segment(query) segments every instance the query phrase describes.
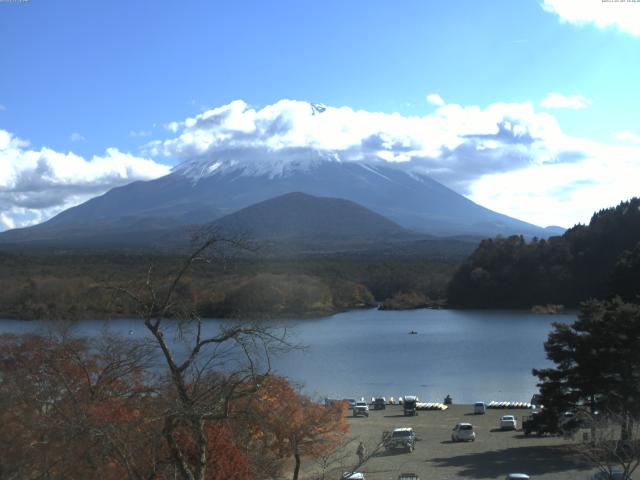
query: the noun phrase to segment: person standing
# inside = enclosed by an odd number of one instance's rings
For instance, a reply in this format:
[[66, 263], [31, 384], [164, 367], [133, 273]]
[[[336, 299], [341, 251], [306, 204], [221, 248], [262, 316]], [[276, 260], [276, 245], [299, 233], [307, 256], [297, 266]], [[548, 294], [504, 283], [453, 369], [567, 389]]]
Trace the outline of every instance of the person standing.
[[358, 446], [357, 449], [356, 453], [357, 453], [359, 459], [359, 463], [362, 464], [363, 463], [366, 456], [366, 448], [365, 444], [361, 441]]

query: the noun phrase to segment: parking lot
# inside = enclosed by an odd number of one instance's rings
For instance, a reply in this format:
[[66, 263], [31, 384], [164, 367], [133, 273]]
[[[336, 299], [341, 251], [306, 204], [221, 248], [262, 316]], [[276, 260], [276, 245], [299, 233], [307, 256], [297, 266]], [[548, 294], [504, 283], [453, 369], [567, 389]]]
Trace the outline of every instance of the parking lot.
[[[385, 410], [371, 410], [369, 417], [349, 418], [353, 437], [357, 437], [357, 441], [347, 447], [346, 453], [353, 450], [344, 463], [353, 465], [357, 462], [356, 449], [359, 441], [363, 441], [371, 453], [380, 442], [383, 431], [389, 431], [399, 427], [413, 427], [417, 437], [414, 453], [387, 452], [383, 449], [375, 455], [359, 470], [365, 473], [367, 480], [396, 480], [401, 472], [416, 472], [422, 480], [445, 479], [498, 479], [515, 472], [526, 473], [537, 479], [589, 479], [593, 470], [587, 465], [571, 449], [572, 440], [560, 437], [527, 437], [520, 431], [522, 418], [529, 414], [529, 410], [490, 409], [483, 415], [473, 415], [473, 405], [454, 405], [444, 411], [420, 411], [417, 417], [404, 417], [401, 406], [387, 406]], [[474, 442], [455, 443], [451, 441], [451, 429], [459, 422], [473, 423], [477, 438]], [[500, 416], [509, 414], [516, 415], [519, 430], [513, 431], [502, 431], [498, 428]], [[344, 467], [333, 467], [332, 475], [326, 478], [339, 478], [339, 471]]]

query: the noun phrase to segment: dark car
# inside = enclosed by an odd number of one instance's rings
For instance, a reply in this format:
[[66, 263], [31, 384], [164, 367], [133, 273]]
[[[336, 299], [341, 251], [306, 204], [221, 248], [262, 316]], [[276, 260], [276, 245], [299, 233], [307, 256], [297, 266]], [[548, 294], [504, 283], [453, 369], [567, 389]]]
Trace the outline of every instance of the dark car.
[[373, 404], [375, 410], [381, 410], [386, 409], [386, 402], [384, 398], [382, 397], [376, 397]]
[[550, 412], [543, 410], [534, 412], [530, 415], [524, 418], [522, 422], [522, 429], [525, 435], [528, 436], [533, 434], [535, 435], [542, 436], [548, 434], [554, 435], [560, 433], [557, 423], [556, 417]]

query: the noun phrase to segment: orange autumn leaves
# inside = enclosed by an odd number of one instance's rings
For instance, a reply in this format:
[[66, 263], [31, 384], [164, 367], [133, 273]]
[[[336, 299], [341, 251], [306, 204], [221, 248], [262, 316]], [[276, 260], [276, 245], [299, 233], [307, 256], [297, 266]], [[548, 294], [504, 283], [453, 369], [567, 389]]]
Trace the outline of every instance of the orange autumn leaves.
[[[163, 438], [164, 413], [173, 406], [174, 397], [161, 377], [149, 373], [149, 353], [144, 346], [121, 340], [96, 344], [77, 339], [2, 335], [0, 339], [0, 423], [0, 478], [101, 479], [146, 479], [161, 480], [174, 478], [175, 470], [172, 458]], [[332, 449], [349, 430], [342, 406], [324, 407], [297, 393], [285, 379], [269, 376], [260, 379], [256, 394], [237, 401], [231, 406], [229, 419], [208, 422], [205, 428], [208, 461], [206, 479], [212, 480], [261, 478], [268, 458], [275, 459], [268, 467], [273, 471], [286, 467], [283, 460], [295, 455], [314, 456]], [[186, 429], [177, 435], [188, 456], [194, 441]]]
[[269, 377], [261, 388], [257, 397], [251, 400], [251, 406], [262, 420], [259, 426], [272, 435], [271, 442], [274, 449], [282, 455], [291, 455], [295, 447], [304, 455], [314, 456], [325, 452], [338, 442], [348, 432], [350, 428], [344, 414], [344, 406], [337, 404], [327, 407], [317, 404], [310, 399], [297, 393], [285, 379], [274, 377]]
[[252, 412], [247, 428], [252, 432], [253, 438], [259, 441], [271, 451], [282, 458], [294, 457], [295, 462], [293, 479], [297, 478], [303, 457], [317, 457], [337, 447], [350, 430], [345, 414], [345, 406], [341, 404], [334, 404], [330, 406], [319, 405], [307, 397], [297, 393], [285, 379], [277, 377], [265, 377], [257, 395], [249, 400], [243, 408], [247, 412]]
[[144, 448], [151, 440], [156, 427], [153, 416], [147, 417], [142, 412], [152, 411], [157, 400], [150, 387], [143, 383], [135, 345], [119, 352], [112, 350], [97, 351], [82, 339], [58, 339], [33, 336], [20, 337], [3, 335], [0, 339], [0, 417], [3, 427], [0, 431], [0, 477], [28, 479], [46, 476], [50, 478], [94, 478], [98, 469], [103, 479], [137, 478], [154, 469], [155, 446]]

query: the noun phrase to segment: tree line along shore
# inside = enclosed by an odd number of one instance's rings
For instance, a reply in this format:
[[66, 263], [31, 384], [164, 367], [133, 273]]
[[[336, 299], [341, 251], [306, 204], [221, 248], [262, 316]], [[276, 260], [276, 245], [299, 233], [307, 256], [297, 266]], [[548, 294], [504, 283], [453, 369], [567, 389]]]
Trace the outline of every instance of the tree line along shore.
[[[229, 318], [270, 318], [323, 316], [354, 308], [370, 308], [382, 304], [387, 308], [415, 308], [442, 303], [447, 285], [459, 261], [450, 259], [406, 258], [369, 259], [325, 257], [318, 259], [228, 259], [223, 262], [196, 267], [180, 282], [181, 295], [191, 300], [194, 308], [204, 317]], [[145, 278], [150, 268], [157, 279], [169, 278], [183, 259], [179, 256], [157, 256], [111, 252], [102, 254], [26, 254], [0, 253], [0, 318], [29, 319], [74, 319], [128, 317], [135, 315], [135, 306], [124, 298], [114, 298], [110, 286], [131, 285]]]
[[[449, 306], [455, 308], [531, 308], [537, 305], [562, 305], [573, 309], [589, 298], [607, 299], [618, 296], [627, 301], [634, 301], [640, 292], [640, 199], [634, 198], [615, 207], [596, 212], [588, 225], [576, 225], [562, 235], [545, 239], [524, 239], [521, 235], [483, 240], [467, 259], [456, 256], [359, 256], [344, 254], [270, 258], [255, 255], [221, 258], [214, 263], [196, 267], [181, 282], [182, 295], [192, 300], [194, 307], [202, 316], [224, 318], [269, 318], [322, 316], [350, 309], [380, 306], [385, 309], [400, 309]], [[53, 253], [36, 252], [22, 253], [0, 252], [0, 317], [21, 319], [126, 317], [135, 314], [135, 309], [126, 300], [113, 298], [108, 287], [135, 283], [146, 276], [151, 267], [157, 278], [169, 277], [184, 258], [179, 255], [152, 255], [147, 253], [107, 252], [81, 253], [69, 251]]]

